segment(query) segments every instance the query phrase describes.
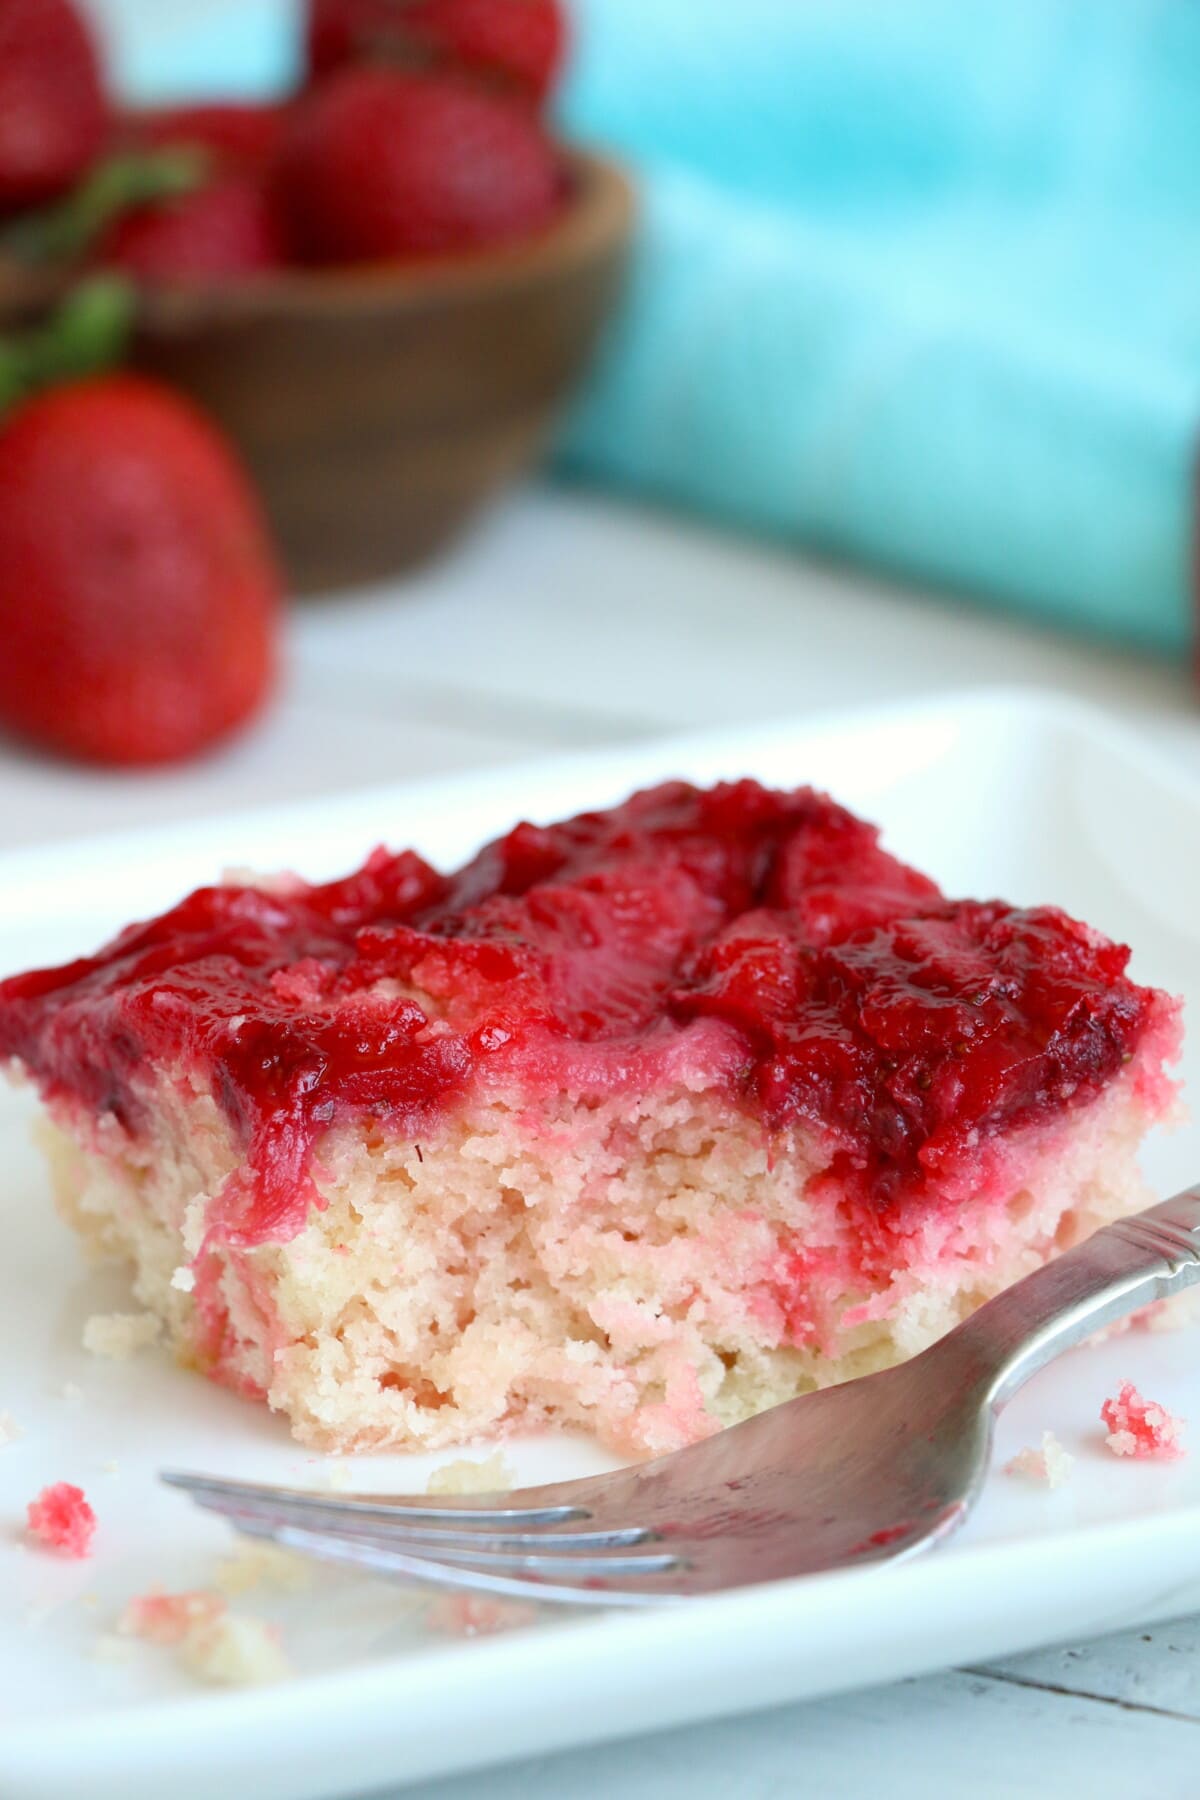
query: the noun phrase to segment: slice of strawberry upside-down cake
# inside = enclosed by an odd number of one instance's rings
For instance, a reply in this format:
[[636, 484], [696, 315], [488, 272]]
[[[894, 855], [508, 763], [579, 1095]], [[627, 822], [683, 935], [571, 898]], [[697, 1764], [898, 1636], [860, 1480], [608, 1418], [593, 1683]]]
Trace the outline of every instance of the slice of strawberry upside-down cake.
[[182, 1359], [287, 1414], [305, 1443], [342, 1450], [444, 1446], [546, 1421], [582, 1427], [630, 1453], [667, 1451], [792, 1395], [880, 1367], [918, 1351], [1003, 1287], [1107, 1220], [1147, 1202], [1133, 1160], [1141, 1136], [1171, 1106], [1177, 1003], [1126, 978], [1128, 951], [1054, 908], [955, 900], [879, 847], [877, 832], [820, 793], [739, 782], [704, 790], [674, 782], [548, 828], [523, 823], [448, 876], [413, 854], [376, 851], [355, 875], [317, 886], [290, 876], [207, 887], [86, 959], [0, 983], [0, 1054], [41, 1090], [60, 1207], [88, 1241], [133, 1263], [138, 1299], [162, 1317]]

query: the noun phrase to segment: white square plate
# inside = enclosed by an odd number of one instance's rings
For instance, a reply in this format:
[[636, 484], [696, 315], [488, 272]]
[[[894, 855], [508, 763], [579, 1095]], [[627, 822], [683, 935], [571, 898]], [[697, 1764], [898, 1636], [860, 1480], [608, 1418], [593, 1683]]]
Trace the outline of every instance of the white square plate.
[[[1001, 1419], [996, 1468], [970, 1525], [946, 1548], [910, 1563], [748, 1590], [647, 1614], [554, 1615], [502, 1636], [460, 1642], [428, 1628], [424, 1598], [321, 1570], [303, 1595], [250, 1594], [237, 1605], [281, 1623], [299, 1678], [272, 1688], [223, 1692], [197, 1688], [165, 1652], [134, 1644], [124, 1661], [97, 1660], [93, 1648], [131, 1594], [209, 1584], [227, 1534], [153, 1479], [164, 1464], [319, 1485], [326, 1471], [291, 1442], [284, 1424], [149, 1352], [125, 1364], [92, 1360], [79, 1345], [85, 1316], [129, 1303], [121, 1277], [87, 1271], [52, 1209], [28, 1135], [29, 1099], [13, 1095], [0, 1102], [6, 1261], [0, 1272], [0, 1399], [26, 1433], [0, 1453], [0, 1789], [8, 1800], [55, 1800], [82, 1791], [99, 1800], [203, 1800], [220, 1791], [269, 1800], [323, 1800], [516, 1756], [881, 1681], [1200, 1608], [1200, 1456], [1169, 1465], [1120, 1464], [1103, 1448], [1098, 1406], [1125, 1376], [1182, 1414], [1200, 1417], [1200, 1331], [1133, 1334], [1071, 1355], [1036, 1377]], [[145, 834], [0, 856], [0, 970], [69, 957], [229, 865], [292, 866], [317, 876], [348, 868], [375, 842], [413, 843], [436, 861], [457, 860], [522, 814], [542, 819], [619, 799], [633, 786], [676, 774], [705, 780], [750, 773], [781, 785], [812, 781], [883, 823], [888, 844], [956, 892], [1060, 903], [1134, 946], [1136, 976], [1200, 998], [1200, 793], [1101, 716], [1023, 693], [987, 693], [915, 708], [664, 743]], [[22, 1542], [23, 1506], [47, 1481], [82, 1484], [100, 1517], [95, 1557], [64, 1564]], [[1003, 1461], [1049, 1426], [1078, 1458], [1072, 1482], [1054, 1494], [1000, 1473]], [[545, 1438], [505, 1452], [523, 1481], [603, 1467], [594, 1446]], [[1148, 1147], [1147, 1168], [1165, 1193], [1200, 1175], [1198, 1133], [1189, 1127]], [[350, 1472], [353, 1485], [420, 1489], [437, 1458], [362, 1459]], [[1194, 1048], [1184, 1071], [1190, 1089], [1200, 1075]]]

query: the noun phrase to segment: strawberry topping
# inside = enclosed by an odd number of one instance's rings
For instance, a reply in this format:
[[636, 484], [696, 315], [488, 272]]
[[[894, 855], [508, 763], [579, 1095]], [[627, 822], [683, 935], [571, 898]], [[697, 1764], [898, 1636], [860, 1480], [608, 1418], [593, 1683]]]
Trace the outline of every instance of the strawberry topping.
[[749, 780], [704, 791], [676, 782], [550, 827], [522, 824], [447, 877], [413, 854], [377, 851], [356, 875], [317, 887], [292, 878], [265, 889], [236, 885], [201, 889], [156, 921], [131, 927], [96, 957], [0, 983], [0, 1053], [18, 1056], [47, 1088], [140, 1130], [146, 1068], [166, 1068], [210, 1083], [246, 1150], [247, 1164], [209, 1214], [216, 1232], [242, 1243], [292, 1235], [315, 1197], [308, 1174], [314, 1142], [335, 1122], [367, 1116], [418, 1138], [473, 1085], [528, 1094], [636, 1091], [682, 1067], [777, 1132], [797, 1122], [826, 1137], [838, 1172], [873, 1217], [902, 1213], [951, 1177], [969, 1176], [980, 1144], [1003, 1130], [1056, 1116], [1092, 1097], [1131, 1060], [1151, 1025], [1172, 1019], [1173, 1002], [1126, 979], [1127, 951], [1055, 910], [945, 899], [933, 883], [881, 850], [875, 830], [811, 789], [775, 793]]

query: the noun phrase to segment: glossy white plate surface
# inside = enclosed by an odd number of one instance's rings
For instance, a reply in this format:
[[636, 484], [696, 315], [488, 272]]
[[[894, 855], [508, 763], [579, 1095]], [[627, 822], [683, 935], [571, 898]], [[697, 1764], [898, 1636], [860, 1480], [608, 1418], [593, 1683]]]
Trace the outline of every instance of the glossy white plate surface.
[[[947, 1548], [910, 1563], [751, 1590], [648, 1614], [556, 1615], [507, 1634], [464, 1641], [428, 1628], [424, 1597], [322, 1571], [305, 1594], [250, 1593], [234, 1605], [281, 1624], [298, 1678], [276, 1687], [225, 1692], [197, 1686], [166, 1653], [138, 1644], [116, 1663], [93, 1654], [131, 1594], [207, 1585], [228, 1536], [153, 1479], [164, 1464], [321, 1485], [328, 1468], [290, 1441], [285, 1424], [148, 1352], [124, 1364], [96, 1360], [80, 1348], [85, 1317], [131, 1304], [121, 1275], [86, 1270], [70, 1235], [54, 1216], [29, 1133], [29, 1099], [1, 1099], [0, 1401], [25, 1434], [0, 1450], [0, 1793], [5, 1799], [178, 1800], [331, 1800], [499, 1759], [844, 1689], [1200, 1608], [1200, 1329], [1129, 1336], [1074, 1353], [1033, 1380], [1001, 1419], [996, 1467], [974, 1519]], [[228, 866], [293, 867], [313, 876], [344, 871], [377, 841], [415, 845], [438, 862], [456, 861], [521, 815], [542, 819], [619, 799], [633, 786], [676, 774], [704, 780], [750, 773], [781, 785], [813, 781], [883, 824], [889, 846], [935, 875], [949, 891], [1060, 903], [1135, 946], [1134, 974], [1186, 995], [1193, 1017], [1200, 994], [1200, 792], [1101, 716], [1018, 692], [827, 721], [655, 744], [165, 831], [0, 856], [0, 972], [70, 957]], [[1098, 1406], [1122, 1377], [1196, 1421], [1197, 1451], [1174, 1465], [1121, 1464], [1103, 1448]], [[71, 1565], [24, 1544], [24, 1505], [46, 1482], [67, 1479], [84, 1486], [100, 1518], [94, 1559]], [[1077, 1458], [1071, 1483], [1053, 1494], [1000, 1472], [1002, 1461], [1049, 1426]], [[506, 1449], [520, 1479], [545, 1479], [604, 1466], [592, 1445], [545, 1438]], [[1164, 1194], [1200, 1175], [1199, 1134], [1190, 1125], [1149, 1145], [1146, 1166]], [[359, 1459], [350, 1484], [417, 1489], [443, 1457]], [[1186, 1092], [1200, 1085], [1195, 1049], [1185, 1063]]]

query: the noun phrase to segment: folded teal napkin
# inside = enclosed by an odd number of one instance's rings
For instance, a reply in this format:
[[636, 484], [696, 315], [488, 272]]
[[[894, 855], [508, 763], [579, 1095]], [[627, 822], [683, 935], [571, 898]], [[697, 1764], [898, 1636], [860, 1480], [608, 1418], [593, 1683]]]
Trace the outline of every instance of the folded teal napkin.
[[[561, 445], [562, 467], [759, 529], [999, 600], [1035, 616], [1177, 651], [1189, 640], [1190, 474], [1200, 409], [1200, 4], [1183, 0], [575, 0], [576, 56], [560, 109], [575, 135], [612, 147], [637, 169], [644, 202], [628, 299]], [[113, 25], [128, 82], [143, 94], [227, 85], [259, 92], [287, 81], [297, 65], [293, 0], [200, 0], [167, 9], [156, 0], [96, 0]]]
[[563, 112], [578, 134], [616, 146], [642, 172], [645, 214], [631, 294], [562, 449], [568, 467], [917, 576], [996, 597], [1033, 615], [1177, 650], [1189, 639], [1190, 472], [1200, 409], [1200, 5], [1173, 0], [736, 0], [576, 0], [580, 48]]

